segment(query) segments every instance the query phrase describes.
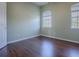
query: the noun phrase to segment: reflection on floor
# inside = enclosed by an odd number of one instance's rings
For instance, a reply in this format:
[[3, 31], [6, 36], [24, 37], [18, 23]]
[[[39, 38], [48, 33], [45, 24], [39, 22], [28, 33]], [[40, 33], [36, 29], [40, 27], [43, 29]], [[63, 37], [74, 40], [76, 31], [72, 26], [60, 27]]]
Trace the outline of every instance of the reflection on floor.
[[0, 56], [2, 57], [3, 56], [8, 57], [6, 56], [13, 57], [79, 57], [79, 44], [69, 42], [60, 40], [47, 37], [42, 36], [38, 36], [38, 37], [33, 38], [26, 40], [25, 40], [18, 42], [7, 45], [7, 46], [0, 50]]

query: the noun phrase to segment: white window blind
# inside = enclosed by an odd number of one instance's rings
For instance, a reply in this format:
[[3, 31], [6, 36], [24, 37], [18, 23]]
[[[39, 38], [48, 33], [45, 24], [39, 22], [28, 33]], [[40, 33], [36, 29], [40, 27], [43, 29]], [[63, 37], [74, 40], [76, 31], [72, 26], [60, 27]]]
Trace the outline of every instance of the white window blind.
[[44, 11], [42, 14], [42, 18], [43, 24], [42, 22], [43, 27], [50, 28], [52, 24], [51, 25], [52, 20], [51, 22], [52, 16], [51, 11]]
[[71, 10], [71, 21], [72, 19], [71, 24], [71, 28], [74, 29], [79, 29], [79, 3], [72, 5]]

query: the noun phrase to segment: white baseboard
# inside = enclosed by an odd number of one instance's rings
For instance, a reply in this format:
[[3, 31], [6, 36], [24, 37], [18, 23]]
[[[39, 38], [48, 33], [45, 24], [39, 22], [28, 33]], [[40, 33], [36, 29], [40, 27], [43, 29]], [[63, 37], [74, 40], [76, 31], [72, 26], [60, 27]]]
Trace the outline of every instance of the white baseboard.
[[39, 35], [43, 36], [53, 38], [55, 38], [61, 40], [67, 41], [75, 43], [78, 43], [79, 45], [79, 42], [77, 41], [72, 40], [68, 39], [66, 39], [59, 37], [50, 36], [42, 34]]
[[36, 36], [32, 36], [20, 39], [13, 41], [7, 42], [7, 44], [9, 44], [17, 42], [24, 40], [26, 40], [34, 37], [41, 36], [39, 35], [34, 35]]
[[0, 50], [7, 45], [8, 44], [3, 44], [5, 45], [0, 46]]
[[[13, 41], [9, 42], [6, 43], [9, 44], [17, 42], [28, 39], [42, 35], [40, 36], [43, 36], [53, 38], [55, 38], [61, 40], [67, 41], [75, 43], [78, 43], [79, 45], [79, 42], [77, 41], [75, 41], [71, 40], [58, 37], [50, 36], [42, 34], [38, 35], [37, 35], [24, 38]], [[0, 48], [0, 49], [4, 47], [5, 46], [7, 46], [5, 45], [1, 47]]]

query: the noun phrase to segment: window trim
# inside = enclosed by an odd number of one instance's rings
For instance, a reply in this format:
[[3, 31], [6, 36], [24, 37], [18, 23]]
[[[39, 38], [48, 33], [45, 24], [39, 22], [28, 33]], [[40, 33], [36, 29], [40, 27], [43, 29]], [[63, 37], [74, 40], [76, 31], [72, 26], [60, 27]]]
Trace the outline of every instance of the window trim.
[[[71, 29], [79, 29], [79, 14], [78, 13], [79, 13], [79, 8], [78, 8], [79, 7], [79, 3], [75, 4], [71, 6]], [[77, 9], [73, 9], [76, 8], [77, 6], [78, 10]], [[73, 13], [76, 14], [76, 16], [75, 15], [73, 15]], [[75, 18], [75, 21], [72, 19]], [[77, 13], [77, 14], [76, 13]], [[74, 25], [73, 25], [74, 24]]]
[[[52, 14], [50, 10], [47, 10], [43, 12], [42, 15], [42, 27], [47, 28], [51, 28], [52, 26]], [[45, 20], [46, 20], [48, 21], [48, 23], [48, 25], [46, 27], [45, 22], [47, 23]], [[43, 19], [45, 18], [46, 18], [46, 17], [50, 19]], [[49, 12], [51, 13], [46, 13]], [[50, 20], [49, 22], [48, 20]], [[44, 14], [43, 15], [43, 13], [44, 13]], [[45, 16], [45, 14], [46, 14], [46, 15]]]

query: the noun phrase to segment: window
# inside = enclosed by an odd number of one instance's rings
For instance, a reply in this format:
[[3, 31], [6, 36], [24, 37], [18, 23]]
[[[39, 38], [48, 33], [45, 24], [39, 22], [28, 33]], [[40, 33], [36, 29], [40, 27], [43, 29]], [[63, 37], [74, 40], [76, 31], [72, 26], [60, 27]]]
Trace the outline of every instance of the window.
[[72, 5], [71, 10], [71, 20], [72, 18], [71, 24], [71, 28], [74, 29], [79, 29], [79, 3]]
[[52, 16], [51, 18], [52, 14], [51, 16], [51, 11], [44, 11], [42, 14], [42, 18], [43, 24], [42, 22], [43, 26], [43, 27], [50, 28], [51, 26], [51, 22]]

